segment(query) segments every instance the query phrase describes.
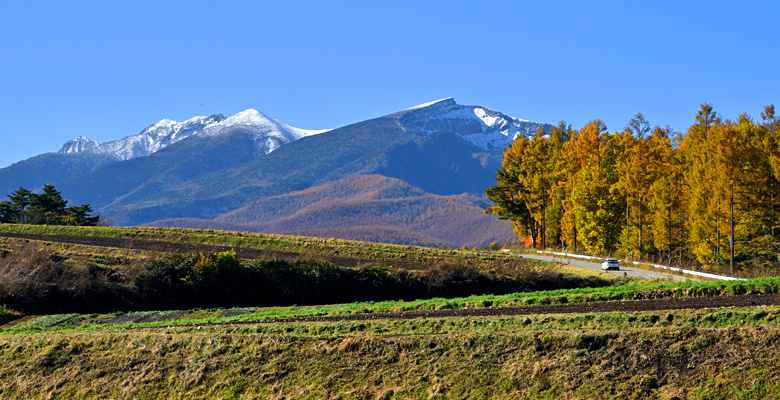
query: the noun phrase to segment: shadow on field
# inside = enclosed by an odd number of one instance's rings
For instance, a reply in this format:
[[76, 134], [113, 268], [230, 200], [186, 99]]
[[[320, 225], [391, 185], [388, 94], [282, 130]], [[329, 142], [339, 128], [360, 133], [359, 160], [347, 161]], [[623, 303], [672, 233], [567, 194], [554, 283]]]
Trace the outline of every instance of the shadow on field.
[[86, 261], [63, 259], [50, 251], [38, 249], [28, 245], [17, 248], [0, 258], [0, 301], [10, 308], [27, 313], [100, 313], [116, 311], [226, 307], [303, 305], [345, 303], [357, 301], [408, 300], [438, 297], [460, 297], [482, 294], [494, 294], [610, 285], [608, 281], [593, 277], [580, 277], [552, 272], [519, 268], [485, 271], [467, 265], [445, 264], [429, 265], [425, 270], [411, 270], [394, 267], [368, 266], [356, 268], [345, 268], [324, 260], [310, 259], [289, 260], [271, 259], [244, 260], [233, 251], [193, 254], [171, 253], [143, 265], [109, 267]]

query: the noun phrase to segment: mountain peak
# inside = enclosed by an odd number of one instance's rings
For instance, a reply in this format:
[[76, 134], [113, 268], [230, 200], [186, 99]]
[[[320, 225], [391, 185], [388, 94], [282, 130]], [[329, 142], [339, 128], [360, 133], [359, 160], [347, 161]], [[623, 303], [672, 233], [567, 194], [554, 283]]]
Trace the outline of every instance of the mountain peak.
[[467, 141], [486, 151], [500, 151], [507, 143], [512, 141], [519, 135], [529, 136], [534, 134], [540, 126], [549, 131], [550, 125], [515, 118], [482, 106], [458, 105], [452, 97], [411, 107], [400, 114], [400, 122], [417, 133], [426, 136], [439, 132], [450, 132], [458, 135]]
[[73, 153], [77, 153], [99, 147], [99, 142], [91, 140], [84, 136], [80, 136], [75, 139], [73, 139], [65, 143], [59, 151], [58, 153], [67, 154]]
[[240, 126], [247, 128], [266, 139], [271, 138], [275, 138], [283, 141], [269, 146], [263, 152], [268, 153], [279, 147], [282, 144], [296, 140], [306, 136], [310, 136], [328, 131], [329, 130], [307, 130], [293, 127], [275, 119], [271, 118], [252, 108], [250, 108], [229, 117], [212, 128], [205, 131], [204, 134], [210, 135], [219, 134], [222, 129]]
[[221, 126], [234, 125], [249, 125], [262, 126], [279, 125], [278, 121], [273, 120], [253, 108], [249, 108], [234, 115], [229, 117], [220, 123]]
[[430, 107], [435, 106], [448, 106], [457, 105], [453, 97], [450, 97], [442, 99], [422, 104], [409, 108], [403, 111], [409, 111], [421, 109]]

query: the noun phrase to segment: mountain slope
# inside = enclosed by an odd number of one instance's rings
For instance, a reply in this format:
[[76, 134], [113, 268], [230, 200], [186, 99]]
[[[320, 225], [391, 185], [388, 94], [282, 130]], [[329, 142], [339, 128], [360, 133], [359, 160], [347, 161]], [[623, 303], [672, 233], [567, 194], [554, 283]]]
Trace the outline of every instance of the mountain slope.
[[[500, 117], [500, 113], [478, 106], [459, 106], [451, 98], [330, 131], [324, 134], [306, 137], [283, 146], [271, 153], [252, 161], [204, 175], [152, 194], [142, 202], [119, 199], [104, 210], [108, 213], [121, 216], [120, 223], [133, 224], [174, 217], [213, 218], [216, 210], [235, 207], [253, 199], [277, 195], [348, 177], [374, 173], [407, 181], [414, 186], [431, 193], [443, 195], [470, 193], [481, 196], [483, 188], [493, 184], [495, 169], [500, 167], [501, 149], [494, 145], [499, 136], [505, 141], [513, 139], [520, 126], [529, 131], [547, 125]], [[481, 134], [493, 137], [480, 148], [470, 139]], [[481, 115], [494, 115], [492, 122], [499, 128], [486, 124]], [[421, 129], [416, 121], [429, 121], [426, 129]], [[403, 121], [410, 121], [415, 129], [405, 125]], [[438, 125], [442, 130], [434, 131]]]
[[380, 118], [337, 129], [323, 134], [301, 138], [255, 160], [212, 172], [188, 181], [173, 185], [146, 198], [142, 201], [119, 199], [103, 209], [110, 214], [121, 216], [120, 224], [137, 224], [159, 219], [180, 217], [211, 218], [215, 217], [213, 209], [238, 208], [246, 201], [281, 194], [334, 180], [328, 175], [373, 153], [381, 153], [383, 149], [399, 142], [406, 143], [420, 138], [418, 134], [402, 130], [392, 119]]
[[509, 225], [483, 213], [484, 201], [470, 195], [444, 196], [431, 194], [407, 184], [400, 180], [379, 175], [362, 175], [336, 181], [281, 195], [259, 199], [213, 220], [166, 220], [149, 223], [154, 226], [178, 226], [245, 230], [274, 233], [281, 233], [408, 244], [421, 244], [440, 247], [485, 246], [494, 241], [506, 242], [514, 237]]
[[[195, 117], [183, 122], [164, 119], [144, 129], [138, 134], [101, 144], [82, 136], [66, 142], [58, 153], [47, 153], [14, 164], [0, 170], [0, 193], [9, 193], [20, 186], [36, 188], [46, 184], [65, 182], [78, 182], [75, 186], [94, 187], [98, 193], [105, 186], [110, 191], [93, 200], [92, 195], [75, 195], [81, 200], [99, 206], [111, 203], [104, 199], [109, 196], [119, 196], [118, 192], [136, 187], [127, 183], [132, 182], [138, 184], [146, 179], [153, 179], [144, 169], [157, 167], [164, 171], [170, 169], [169, 164], [181, 164], [175, 157], [169, 157], [163, 162], [159, 159], [147, 159], [167, 147], [191, 141], [199, 144], [188, 143], [186, 147], [191, 149], [200, 146], [217, 147], [206, 144], [210, 138], [216, 143], [223, 146], [224, 153], [243, 153], [248, 145], [251, 149], [252, 159], [267, 154], [285, 144], [303, 137], [322, 133], [328, 130], [307, 130], [295, 128], [266, 116], [253, 109], [249, 109], [227, 118], [218, 113], [209, 117]], [[229, 140], [219, 140], [219, 136], [235, 134], [237, 132], [251, 138], [251, 143], [239, 143]], [[237, 163], [222, 163], [221, 168]], [[125, 164], [120, 163], [133, 160], [143, 160]], [[118, 182], [124, 189], [113, 187]], [[109, 176], [109, 180], [99, 180], [103, 176]], [[241, 163], [249, 160], [240, 158]], [[225, 145], [232, 143], [237, 146]]]
[[[112, 204], [119, 202], [131, 203], [148, 201], [147, 199], [173, 185], [193, 179], [208, 173], [253, 160], [256, 154], [256, 137], [254, 132], [246, 132], [238, 129], [216, 137], [193, 137], [188, 140], [171, 145], [147, 157], [142, 157], [110, 164], [82, 176], [61, 181], [57, 186], [65, 193], [72, 193], [76, 202], [90, 202], [100, 210], [109, 209]], [[111, 218], [119, 217], [117, 222], [122, 223], [120, 215]]]

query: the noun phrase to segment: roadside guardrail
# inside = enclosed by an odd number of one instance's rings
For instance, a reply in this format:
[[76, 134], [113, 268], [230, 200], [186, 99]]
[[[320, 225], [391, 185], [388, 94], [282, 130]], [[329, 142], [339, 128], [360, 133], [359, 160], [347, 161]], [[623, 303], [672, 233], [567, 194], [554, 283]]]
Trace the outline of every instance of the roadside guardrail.
[[[639, 265], [639, 264], [651, 266], [657, 269], [663, 269], [678, 272], [684, 274], [692, 275], [712, 279], [728, 281], [737, 280], [744, 280], [744, 279], [737, 278], [703, 272], [687, 270], [675, 267], [670, 267], [657, 264], [654, 264], [636, 261], [631, 261], [635, 265]], [[538, 253], [550, 254], [568, 257], [585, 259], [600, 260], [603, 258], [582, 255], [548, 251], [538, 251]]]

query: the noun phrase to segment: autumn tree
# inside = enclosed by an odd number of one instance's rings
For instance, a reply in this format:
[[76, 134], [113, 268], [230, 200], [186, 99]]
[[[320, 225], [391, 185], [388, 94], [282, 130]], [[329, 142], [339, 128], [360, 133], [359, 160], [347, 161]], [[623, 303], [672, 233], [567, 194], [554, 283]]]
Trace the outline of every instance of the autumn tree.
[[[696, 123], [691, 127], [683, 143], [684, 153], [687, 163], [686, 180], [690, 193], [690, 209], [687, 226], [692, 253], [703, 264], [728, 264], [732, 273], [738, 259], [766, 260], [766, 255], [760, 255], [755, 248], [765, 247], [770, 243], [774, 228], [775, 187], [776, 174], [772, 165], [772, 156], [777, 146], [766, 125], [757, 124], [746, 114], [740, 115], [736, 121], [722, 120], [708, 104], [704, 104], [698, 114]], [[771, 108], [766, 108], [764, 116], [771, 118]]]
[[731, 170], [722, 185], [729, 197], [729, 224], [730, 267], [733, 273], [735, 262], [747, 262], [752, 264], [754, 268], [763, 268], [768, 264], [777, 264], [776, 250], [777, 244], [772, 234], [774, 227], [774, 184], [776, 180], [772, 168], [770, 158], [776, 148], [767, 146], [773, 142], [770, 132], [765, 125], [755, 123], [748, 115], [743, 113], [736, 122], [727, 124], [730, 136], [724, 144], [732, 148], [722, 150], [722, 157], [725, 157]]
[[[618, 186], [626, 199], [626, 209], [625, 228], [621, 239], [622, 247], [627, 251], [640, 253], [644, 251], [652, 251], [652, 238], [645, 238], [649, 232], [645, 233], [645, 225], [652, 224], [652, 214], [647, 214], [647, 205], [651, 187], [655, 181], [663, 172], [659, 170], [659, 156], [654, 150], [650, 143], [650, 125], [642, 113], [637, 113], [630, 121], [623, 131], [617, 135], [625, 151], [619, 162], [620, 173]], [[656, 126], [655, 130], [661, 129]]]
[[714, 132], [722, 123], [720, 116], [714, 111], [711, 104], [703, 103], [696, 116], [696, 122], [689, 128], [681, 149], [683, 158], [686, 189], [689, 196], [689, 213], [686, 228], [689, 233], [691, 253], [702, 263], [711, 264], [720, 254], [719, 244], [720, 240], [720, 233], [719, 226], [722, 219], [720, 204], [721, 200], [715, 190], [715, 179], [717, 175], [714, 166], [715, 147], [713, 138]]
[[558, 197], [555, 196], [559, 175], [557, 170], [562, 166], [561, 160], [564, 144], [572, 130], [563, 122], [551, 129], [549, 133], [541, 127], [530, 140], [520, 136], [505, 149], [501, 169], [497, 171], [497, 184], [485, 190], [486, 196], [496, 204], [487, 208], [486, 212], [498, 215], [502, 218], [512, 220], [515, 232], [521, 237], [530, 237], [534, 247], [541, 245], [542, 249], [548, 245], [548, 221], [551, 221], [553, 236], [557, 242], [560, 237], [560, 217], [563, 209]]
[[566, 177], [565, 168], [564, 152], [566, 143], [570, 140], [572, 133], [572, 127], [561, 120], [558, 125], [551, 128], [549, 135], [549, 149], [548, 170], [551, 174], [550, 203], [546, 208], [546, 238], [553, 238], [556, 244], [561, 244], [563, 240], [563, 219], [566, 201], [570, 198], [570, 191], [566, 192], [566, 185], [564, 181]]
[[678, 259], [686, 243], [687, 235], [685, 229], [687, 218], [686, 198], [688, 198], [684, 179], [683, 168], [679, 146], [682, 140], [681, 134], [671, 138], [671, 129], [656, 127], [652, 135], [648, 140], [648, 146], [655, 155], [656, 162], [652, 164], [657, 173], [657, 177], [653, 182], [649, 190], [648, 209], [653, 216], [650, 228], [652, 235], [653, 245], [658, 251], [665, 252], [669, 265], [671, 266], [674, 252], [678, 254]]
[[768, 187], [769, 185], [770, 207], [769, 218], [767, 222], [770, 227], [770, 235], [775, 239], [780, 223], [780, 219], [776, 216], [780, 209], [778, 203], [780, 199], [778, 191], [780, 184], [780, 119], [776, 117], [774, 105], [770, 105], [765, 107], [761, 115], [763, 121], [762, 125], [766, 132], [764, 140], [764, 152], [767, 157], [770, 169]]
[[560, 222], [561, 235], [564, 243], [570, 248], [575, 250], [580, 246], [576, 205], [573, 194], [580, 181], [582, 172], [588, 164], [592, 156], [599, 148], [599, 135], [606, 129], [602, 127], [603, 123], [597, 120], [586, 126], [591, 128], [586, 132], [585, 128], [577, 130], [568, 129], [569, 140], [563, 143], [559, 165], [556, 170], [557, 180], [554, 190], [556, 202], [562, 207]]
[[497, 170], [496, 185], [489, 187], [485, 189], [486, 197], [496, 204], [486, 208], [485, 213], [499, 216], [499, 218], [511, 221], [514, 232], [521, 238], [526, 236], [529, 230], [533, 230], [535, 225], [526, 203], [527, 190], [522, 182], [521, 175], [523, 174], [522, 163], [523, 154], [528, 144], [528, 140], [522, 136], [518, 136], [514, 141], [510, 143], [504, 151], [501, 168]]
[[618, 242], [625, 209], [625, 198], [620, 193], [616, 184], [618, 180], [618, 162], [624, 150], [615, 136], [607, 133], [606, 125], [601, 120], [593, 120], [580, 130], [577, 143], [572, 149], [579, 159], [582, 168], [572, 193], [572, 200], [579, 239], [591, 254], [598, 254], [605, 250], [614, 250]]
[[703, 103], [697, 113], [695, 123], [689, 127], [684, 135], [656, 125], [653, 129], [641, 113], [636, 114], [621, 132], [610, 134], [602, 121], [595, 119], [576, 131], [562, 122], [547, 133], [541, 129], [530, 139], [519, 137], [505, 149], [502, 167], [497, 173], [497, 185], [486, 189], [487, 197], [496, 203], [485, 211], [511, 220], [518, 236], [539, 239], [544, 247], [551, 239], [574, 249], [582, 245], [593, 254], [617, 249], [661, 255], [671, 264], [674, 259], [695, 259], [704, 265], [730, 265], [731, 269], [778, 270], [780, 266], [779, 202], [780, 170], [780, 123], [771, 104], [763, 109], [760, 124], [744, 113], [733, 121], [721, 117], [710, 104]]
[[[526, 148], [522, 158], [520, 179], [525, 189], [524, 197], [526, 206], [531, 214], [532, 220], [538, 222], [537, 234], [542, 248], [546, 247], [546, 219], [547, 208], [550, 203], [550, 196], [554, 183], [553, 166], [550, 162], [551, 148], [545, 129], [540, 127]], [[533, 242], [535, 248], [537, 238], [535, 236]]]

